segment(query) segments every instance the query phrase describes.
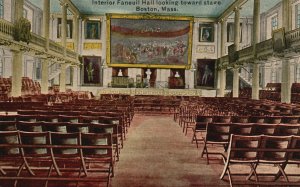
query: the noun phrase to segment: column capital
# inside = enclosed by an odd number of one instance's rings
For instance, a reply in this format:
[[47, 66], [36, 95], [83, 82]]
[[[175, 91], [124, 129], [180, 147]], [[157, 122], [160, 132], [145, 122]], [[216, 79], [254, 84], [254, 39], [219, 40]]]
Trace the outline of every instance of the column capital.
[[233, 8], [235, 9], [232, 11], [236, 12], [241, 10], [242, 8], [243, 7], [237, 6]]
[[69, 4], [65, 2], [60, 2], [61, 7], [65, 7], [68, 8], [69, 6]]

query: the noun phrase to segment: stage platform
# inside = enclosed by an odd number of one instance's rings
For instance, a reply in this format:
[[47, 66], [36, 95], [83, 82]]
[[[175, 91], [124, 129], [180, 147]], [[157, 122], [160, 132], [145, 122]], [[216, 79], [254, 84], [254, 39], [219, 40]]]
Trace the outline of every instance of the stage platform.
[[211, 97], [215, 97], [216, 95], [216, 90], [195, 89], [173, 89], [161, 88], [163, 89], [155, 88], [105, 88], [98, 90], [98, 95], [105, 94], [120, 94], [133, 95], [131, 96], [138, 95], [152, 95], [171, 96], [194, 96]]

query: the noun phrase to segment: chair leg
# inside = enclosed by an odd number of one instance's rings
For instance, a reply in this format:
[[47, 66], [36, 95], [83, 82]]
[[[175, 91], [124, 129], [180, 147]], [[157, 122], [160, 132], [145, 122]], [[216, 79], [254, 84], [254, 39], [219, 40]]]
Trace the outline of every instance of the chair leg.
[[[253, 170], [251, 170], [249, 175], [247, 176], [246, 180], [250, 180], [253, 174], [257, 175], [256, 174], [256, 170], [258, 163], [254, 163], [256, 164], [250, 168]], [[258, 179], [258, 178], [257, 177], [257, 179]]]
[[220, 177], [221, 181], [223, 179], [226, 173], [229, 168], [229, 162], [227, 161], [225, 165], [222, 173]]
[[279, 170], [282, 174], [284, 178], [287, 182], [289, 182], [288, 178], [282, 167], [281, 168], [280, 164], [277, 164], [277, 166], [279, 169]]

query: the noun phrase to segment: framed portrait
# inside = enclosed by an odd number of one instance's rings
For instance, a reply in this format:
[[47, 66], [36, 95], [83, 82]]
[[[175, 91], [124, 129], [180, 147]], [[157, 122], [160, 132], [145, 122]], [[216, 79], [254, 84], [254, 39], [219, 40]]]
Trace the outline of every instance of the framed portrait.
[[81, 68], [83, 84], [88, 85], [100, 85], [101, 75], [101, 66], [100, 68], [101, 62], [101, 57], [89, 56], [83, 56], [82, 59], [82, 70]]
[[272, 34], [273, 48], [274, 52], [281, 53], [286, 49], [286, 47], [285, 32], [284, 28], [279, 28], [281, 29], [273, 30]]
[[[72, 39], [72, 35], [73, 29], [72, 31], [73, 27], [73, 23], [72, 20], [67, 20], [67, 25], [66, 36], [68, 39]], [[62, 18], [58, 18], [57, 21], [57, 38], [61, 38], [62, 34]]]
[[199, 42], [214, 42], [214, 25], [212, 24], [200, 24], [199, 29]]
[[100, 39], [101, 29], [101, 25], [100, 21], [88, 21], [86, 22], [85, 31], [85, 39]]
[[198, 59], [197, 62], [196, 83], [196, 85], [200, 87], [208, 87], [212, 88], [214, 87], [215, 71], [215, 64], [216, 60], [206, 59]]
[[107, 14], [107, 57], [106, 57], [108, 66], [113, 67], [127, 67], [150, 68], [177, 68], [186, 69], [190, 66], [191, 60], [192, 45], [193, 17], [171, 16], [167, 16], [147, 14], [129, 15], [131, 14]]

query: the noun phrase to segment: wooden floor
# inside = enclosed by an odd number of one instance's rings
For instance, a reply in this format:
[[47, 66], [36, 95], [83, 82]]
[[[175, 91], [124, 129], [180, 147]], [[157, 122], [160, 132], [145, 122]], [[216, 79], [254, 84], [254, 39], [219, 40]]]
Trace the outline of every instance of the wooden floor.
[[207, 186], [228, 186], [228, 183], [218, 179], [223, 167], [221, 159], [212, 160], [212, 164], [206, 166], [205, 159], [200, 158], [200, 149], [197, 149], [195, 144], [191, 144], [191, 135], [185, 136], [178, 124], [174, 122], [172, 116], [150, 116], [136, 115], [126, 141], [124, 149], [122, 150], [120, 160], [116, 168], [116, 175], [112, 180], [112, 186], [119, 187], [161, 187], [159, 186], [168, 187]]

